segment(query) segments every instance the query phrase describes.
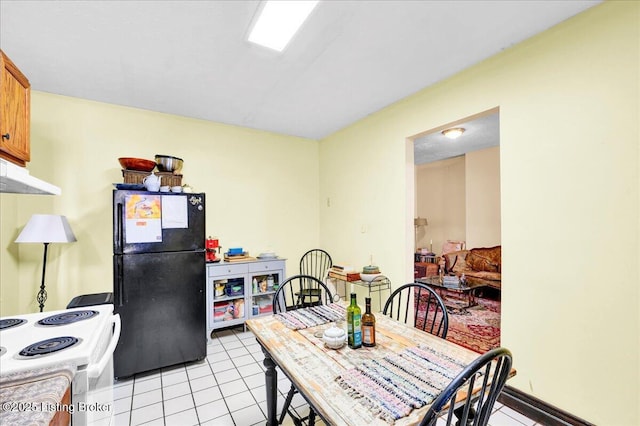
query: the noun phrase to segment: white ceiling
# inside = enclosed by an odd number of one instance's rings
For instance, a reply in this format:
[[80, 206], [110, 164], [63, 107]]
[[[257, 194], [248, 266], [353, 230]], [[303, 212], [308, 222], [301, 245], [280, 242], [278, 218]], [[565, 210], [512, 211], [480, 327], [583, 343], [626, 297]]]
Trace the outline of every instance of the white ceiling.
[[257, 1], [21, 1], [0, 0], [0, 47], [28, 77], [34, 90], [87, 99], [316, 139], [322, 138], [378, 110], [483, 60], [600, 2], [576, 0], [508, 1], [322, 1], [282, 54], [246, 42], [246, 34], [261, 3]]

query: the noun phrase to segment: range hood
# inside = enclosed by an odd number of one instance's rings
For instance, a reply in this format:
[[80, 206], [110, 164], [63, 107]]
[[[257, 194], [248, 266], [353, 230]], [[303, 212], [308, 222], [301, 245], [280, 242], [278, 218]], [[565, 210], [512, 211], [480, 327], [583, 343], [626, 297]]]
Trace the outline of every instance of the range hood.
[[53, 195], [61, 195], [61, 188], [31, 176], [26, 168], [18, 166], [15, 164], [0, 158], [0, 193], [40, 194]]

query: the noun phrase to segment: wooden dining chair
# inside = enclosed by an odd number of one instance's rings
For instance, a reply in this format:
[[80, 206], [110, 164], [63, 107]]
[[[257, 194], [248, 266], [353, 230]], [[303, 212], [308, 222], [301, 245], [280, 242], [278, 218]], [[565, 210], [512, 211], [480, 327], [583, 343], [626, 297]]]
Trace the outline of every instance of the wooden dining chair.
[[[304, 254], [300, 259], [299, 272], [302, 275], [308, 275], [314, 277], [321, 282], [325, 284], [328, 273], [332, 266], [332, 259], [327, 251], [320, 249], [311, 249]], [[313, 285], [313, 282], [310, 282], [306, 289], [300, 295], [305, 302], [311, 304], [318, 301], [320, 291], [319, 287]]]
[[[313, 276], [300, 274], [288, 278], [280, 285], [273, 298], [273, 313], [275, 314], [321, 304], [328, 304], [333, 302], [333, 298], [326, 284]], [[291, 409], [291, 400], [298, 391], [292, 383], [284, 403], [278, 422], [278, 424], [282, 424], [287, 413], [290, 415], [295, 425], [302, 425], [304, 420], [307, 420], [309, 426], [314, 426], [316, 414], [314, 410], [309, 406], [309, 415], [301, 418]], [[307, 290], [314, 289], [313, 301], [309, 300], [309, 294]]]
[[[503, 388], [510, 372], [512, 364], [512, 354], [508, 349], [500, 347], [488, 351], [478, 357], [458, 374], [433, 402], [430, 408], [421, 421], [420, 426], [429, 426], [436, 425], [436, 421], [446, 413], [445, 424], [484, 426], [488, 424], [494, 404]], [[438, 425], [443, 423], [438, 421]]]
[[[431, 288], [424, 284], [414, 282], [406, 284], [396, 289], [389, 297], [386, 302], [382, 313], [396, 320], [407, 323], [412, 319], [415, 327], [445, 339], [448, 331], [448, 313], [441, 297]], [[409, 317], [411, 298], [413, 294], [413, 318]]]

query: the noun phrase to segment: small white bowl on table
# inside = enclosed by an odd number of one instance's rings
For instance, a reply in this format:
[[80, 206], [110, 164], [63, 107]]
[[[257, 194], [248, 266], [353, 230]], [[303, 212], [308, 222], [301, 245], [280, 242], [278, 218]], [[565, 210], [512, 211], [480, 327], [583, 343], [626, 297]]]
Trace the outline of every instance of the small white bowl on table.
[[379, 277], [383, 275], [380, 273], [372, 274], [364, 273], [360, 273], [360, 277], [362, 281], [370, 282], [374, 281], [377, 277]]

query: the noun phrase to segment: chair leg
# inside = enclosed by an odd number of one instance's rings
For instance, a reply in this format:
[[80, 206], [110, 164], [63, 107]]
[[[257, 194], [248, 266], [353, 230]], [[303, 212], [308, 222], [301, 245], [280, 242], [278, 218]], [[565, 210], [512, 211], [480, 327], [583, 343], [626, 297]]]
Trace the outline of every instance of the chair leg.
[[[304, 426], [302, 419], [298, 418], [290, 408], [292, 399], [297, 392], [297, 389], [292, 385], [288, 393], [284, 403], [282, 409], [280, 416], [278, 420], [278, 424], [282, 424], [286, 415], [289, 414], [295, 426]], [[308, 426], [314, 426], [316, 414], [314, 410], [309, 406], [309, 413], [307, 417], [304, 418], [308, 420]]]
[[455, 426], [470, 426], [473, 424], [475, 417], [475, 413], [476, 415], [475, 409], [472, 407], [469, 408], [468, 416], [464, 423], [462, 423], [462, 418], [464, 414], [464, 406], [462, 406], [454, 410], [454, 414], [458, 420], [455, 424]]
[[291, 402], [294, 395], [296, 391], [295, 387], [292, 385], [288, 393], [283, 406], [282, 409], [280, 417], [278, 421], [278, 424], [282, 424], [287, 413], [288, 413]]

